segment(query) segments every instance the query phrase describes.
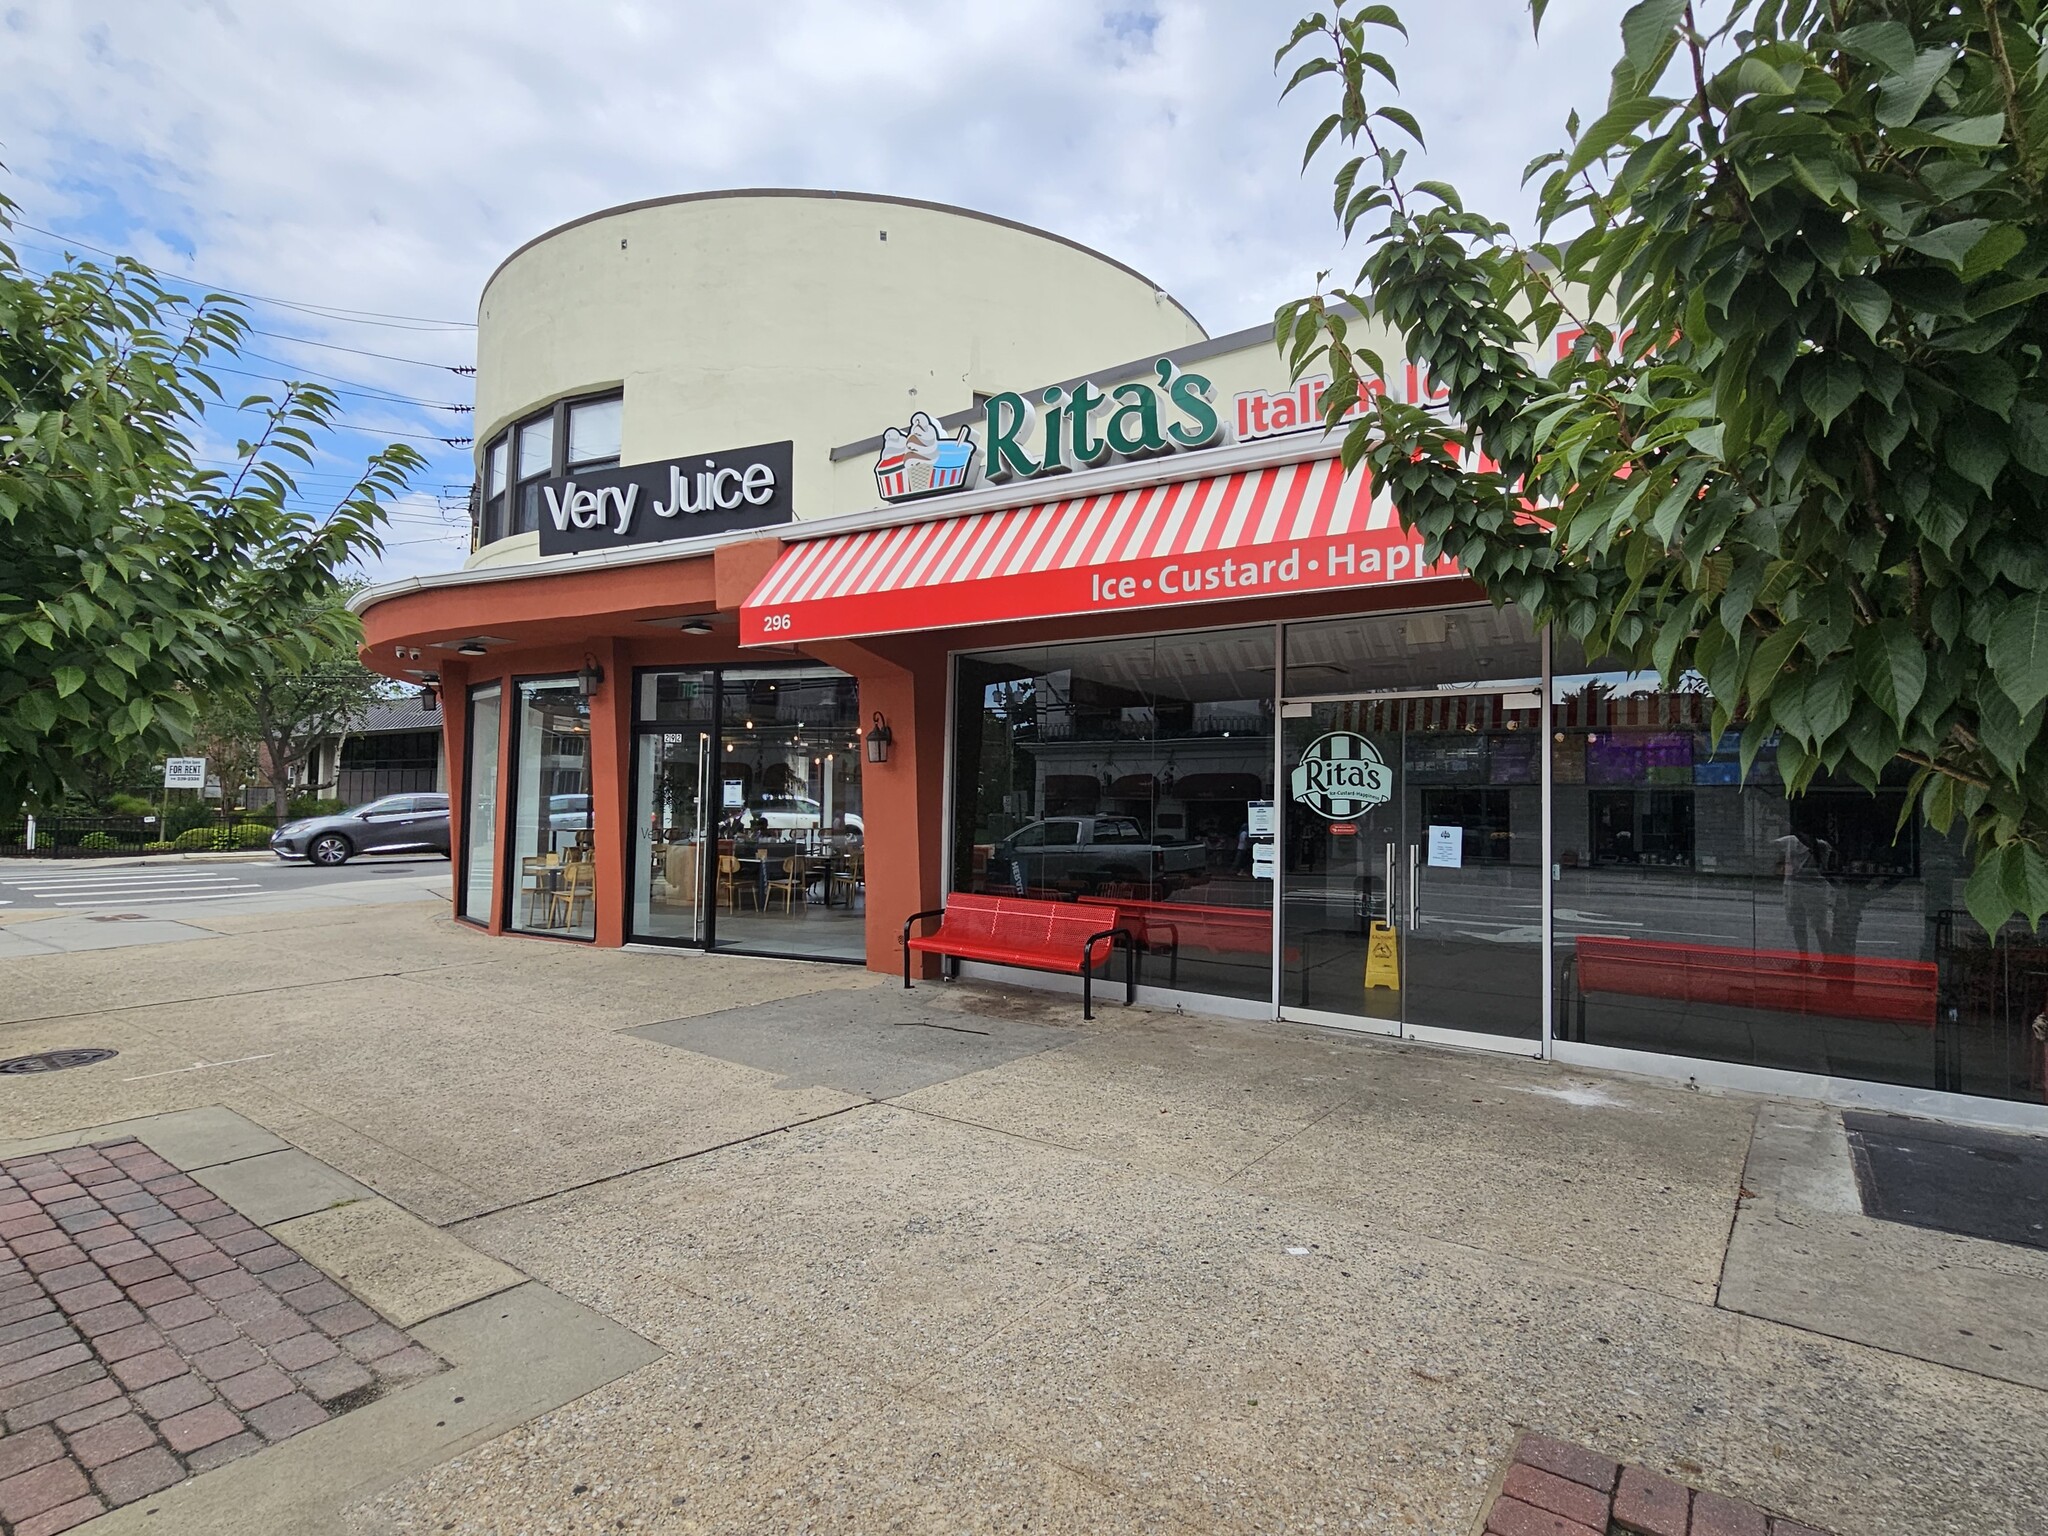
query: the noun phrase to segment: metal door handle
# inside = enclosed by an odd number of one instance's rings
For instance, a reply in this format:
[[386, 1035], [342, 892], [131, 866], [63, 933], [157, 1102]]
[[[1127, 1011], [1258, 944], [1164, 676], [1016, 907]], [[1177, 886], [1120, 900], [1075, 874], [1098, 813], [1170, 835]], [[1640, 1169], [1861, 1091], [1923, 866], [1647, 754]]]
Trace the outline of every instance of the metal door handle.
[[1409, 848], [1408, 894], [1409, 900], [1409, 926], [1412, 931], [1419, 925], [1418, 846], [1411, 842]]
[[1385, 844], [1385, 884], [1383, 908], [1384, 921], [1391, 926], [1395, 921], [1396, 914], [1395, 901], [1395, 862], [1396, 846], [1394, 842], [1390, 841]]

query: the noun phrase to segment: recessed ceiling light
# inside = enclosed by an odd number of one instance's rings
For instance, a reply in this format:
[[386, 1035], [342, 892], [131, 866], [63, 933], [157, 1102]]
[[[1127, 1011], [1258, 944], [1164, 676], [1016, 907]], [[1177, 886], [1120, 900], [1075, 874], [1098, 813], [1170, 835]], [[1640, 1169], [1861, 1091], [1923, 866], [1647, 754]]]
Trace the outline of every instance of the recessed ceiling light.
[[706, 635], [712, 632], [714, 627], [710, 621], [705, 619], [691, 619], [684, 622], [678, 626], [682, 633], [699, 636]]
[[461, 643], [455, 648], [458, 654], [470, 657], [479, 657], [487, 654], [487, 647], [483, 644], [474, 640]]

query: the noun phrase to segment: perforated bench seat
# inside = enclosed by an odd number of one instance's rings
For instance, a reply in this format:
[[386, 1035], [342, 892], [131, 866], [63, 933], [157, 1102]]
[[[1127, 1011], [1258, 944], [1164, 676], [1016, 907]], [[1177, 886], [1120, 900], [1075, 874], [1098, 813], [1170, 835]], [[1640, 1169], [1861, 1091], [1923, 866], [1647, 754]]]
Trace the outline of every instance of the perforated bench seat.
[[[1078, 974], [1083, 981], [1084, 1017], [1092, 1019], [1092, 978], [1098, 950], [1106, 961], [1121, 947], [1126, 959], [1126, 1005], [1135, 1001], [1135, 947], [1128, 931], [1112, 922], [1106, 928], [1104, 912], [1075, 904], [1020, 897], [955, 893], [943, 908], [919, 912], [906, 921], [902, 934], [904, 987], [910, 990], [912, 952], [935, 954], [950, 962], [969, 960], [1061, 974]], [[919, 935], [912, 932], [918, 923], [935, 918], [941, 920], [935, 932]]]
[[1936, 1021], [1938, 967], [1932, 962], [1733, 948], [1606, 936], [1580, 936], [1575, 940], [1574, 969], [1582, 1013], [1585, 994], [1596, 992], [1741, 1007], [1933, 1028]]

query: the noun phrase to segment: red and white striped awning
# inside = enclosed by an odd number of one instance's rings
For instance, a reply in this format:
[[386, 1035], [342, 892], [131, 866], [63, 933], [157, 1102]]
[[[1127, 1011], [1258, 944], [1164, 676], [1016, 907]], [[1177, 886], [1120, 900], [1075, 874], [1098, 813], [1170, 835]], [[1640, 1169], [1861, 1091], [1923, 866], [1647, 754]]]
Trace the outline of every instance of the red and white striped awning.
[[1367, 471], [1344, 474], [1337, 458], [1322, 458], [818, 538], [791, 544], [741, 607], [742, 644], [781, 644], [1455, 577], [1461, 573], [1449, 560], [1424, 565], [1421, 539], [1401, 529], [1386, 498], [1374, 499]]

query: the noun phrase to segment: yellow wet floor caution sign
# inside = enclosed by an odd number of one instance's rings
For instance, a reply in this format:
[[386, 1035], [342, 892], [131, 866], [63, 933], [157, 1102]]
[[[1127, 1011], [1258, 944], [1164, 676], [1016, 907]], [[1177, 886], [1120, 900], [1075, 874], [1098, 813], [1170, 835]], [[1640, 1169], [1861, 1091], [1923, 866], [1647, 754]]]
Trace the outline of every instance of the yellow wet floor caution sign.
[[1397, 991], [1401, 989], [1397, 931], [1391, 924], [1375, 921], [1370, 926], [1364, 980], [1367, 991], [1382, 987]]

